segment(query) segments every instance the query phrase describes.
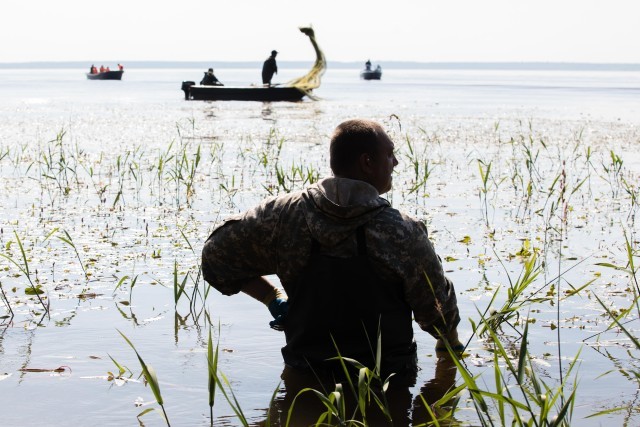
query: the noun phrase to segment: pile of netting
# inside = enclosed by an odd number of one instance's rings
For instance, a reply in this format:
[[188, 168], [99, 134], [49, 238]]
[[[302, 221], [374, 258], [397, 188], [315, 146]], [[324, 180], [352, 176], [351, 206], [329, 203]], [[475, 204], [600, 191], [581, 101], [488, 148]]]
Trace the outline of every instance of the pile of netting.
[[320, 86], [322, 76], [326, 68], [326, 60], [324, 54], [319, 47], [315, 39], [314, 29], [308, 27], [301, 27], [299, 30], [309, 37], [316, 53], [316, 60], [311, 70], [306, 75], [288, 82], [285, 86], [295, 87], [307, 93], [307, 96], [310, 96], [308, 92]]

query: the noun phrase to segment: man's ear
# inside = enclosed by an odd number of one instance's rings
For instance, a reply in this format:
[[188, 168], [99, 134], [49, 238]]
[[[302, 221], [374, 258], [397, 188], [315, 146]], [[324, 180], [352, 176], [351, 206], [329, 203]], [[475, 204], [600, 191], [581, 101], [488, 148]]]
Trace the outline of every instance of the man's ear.
[[367, 153], [363, 153], [359, 156], [358, 161], [358, 165], [361, 171], [367, 173], [371, 170], [372, 165], [372, 161], [371, 156]]

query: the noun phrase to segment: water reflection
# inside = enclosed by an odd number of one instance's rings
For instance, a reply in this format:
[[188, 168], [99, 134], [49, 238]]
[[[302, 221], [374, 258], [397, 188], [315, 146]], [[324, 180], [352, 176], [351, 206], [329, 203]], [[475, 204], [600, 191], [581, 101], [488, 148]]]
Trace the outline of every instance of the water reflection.
[[206, 107], [204, 110], [204, 115], [205, 119], [216, 119], [217, 117], [217, 112], [215, 107], [215, 103], [214, 103], [210, 101], [205, 101]]
[[[371, 402], [366, 411], [368, 425], [377, 426], [415, 426], [422, 425], [434, 421], [425, 406], [425, 402], [433, 409], [433, 404], [443, 397], [446, 393], [454, 387], [457, 371], [454, 361], [449, 356], [444, 356], [437, 359], [434, 377], [426, 382], [414, 397], [408, 384], [397, 383], [391, 383], [385, 394], [392, 421], [388, 421], [372, 397]], [[320, 415], [326, 412], [327, 408], [314, 392], [306, 391], [299, 395], [300, 391], [311, 388], [318, 391], [326, 396], [336, 389], [335, 383], [327, 381], [319, 381], [313, 374], [304, 373], [285, 367], [281, 376], [283, 385], [278, 392], [270, 407], [268, 419], [254, 424], [256, 426], [289, 426], [293, 427], [315, 425]], [[347, 403], [346, 413], [348, 418], [355, 413], [354, 401], [348, 402], [351, 392], [347, 383], [343, 383], [343, 389]], [[455, 402], [450, 402], [435, 410], [437, 417], [443, 409], [447, 412]], [[290, 409], [293, 405], [291, 420], [286, 424]], [[338, 422], [337, 418], [333, 418], [333, 422]]]
[[276, 120], [272, 115], [273, 113], [272, 106], [271, 102], [263, 102], [262, 107], [261, 115], [263, 120], [268, 121], [275, 122]]

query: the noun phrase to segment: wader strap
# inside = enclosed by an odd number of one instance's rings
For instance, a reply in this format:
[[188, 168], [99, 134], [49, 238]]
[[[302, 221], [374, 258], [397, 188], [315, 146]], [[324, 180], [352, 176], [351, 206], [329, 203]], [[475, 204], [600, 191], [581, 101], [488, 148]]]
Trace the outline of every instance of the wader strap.
[[311, 254], [316, 254], [320, 253], [320, 244], [316, 239], [312, 237], [312, 241]]

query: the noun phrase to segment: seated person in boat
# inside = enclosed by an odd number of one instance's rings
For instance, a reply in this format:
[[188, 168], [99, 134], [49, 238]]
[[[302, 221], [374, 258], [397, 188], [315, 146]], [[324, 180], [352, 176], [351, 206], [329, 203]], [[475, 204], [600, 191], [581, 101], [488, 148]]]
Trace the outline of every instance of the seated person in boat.
[[97, 74], [97, 68], [92, 64], [90, 68], [90, 74]]
[[[446, 351], [447, 342], [456, 352], [464, 349], [457, 336], [457, 326], [460, 320], [453, 283], [445, 276], [441, 262], [429, 239], [425, 224], [393, 208], [381, 195], [391, 190], [393, 169], [398, 163], [394, 151], [394, 144], [380, 124], [369, 120], [356, 119], [343, 122], [335, 130], [330, 143], [330, 165], [334, 176], [323, 179], [304, 190], [266, 199], [258, 206], [244, 213], [232, 216], [215, 229], [204, 244], [202, 255], [202, 270], [205, 281], [226, 296], [244, 292], [266, 305], [274, 319], [270, 324], [275, 329], [284, 330], [286, 341], [282, 354], [286, 366], [300, 371], [333, 373], [341, 370], [340, 363], [330, 359], [338, 356], [353, 358], [373, 370], [379, 333], [381, 338], [381, 374], [384, 379], [393, 372], [402, 383], [414, 381], [417, 370], [417, 349], [413, 334], [412, 317], [420, 328], [436, 338], [436, 351]], [[285, 292], [271, 284], [264, 276], [278, 275]]]
[[204, 76], [200, 83], [200, 85], [215, 86], [223, 86], [223, 84], [218, 80], [214, 74], [214, 72], [213, 68], [209, 68], [207, 72], [204, 73]]

